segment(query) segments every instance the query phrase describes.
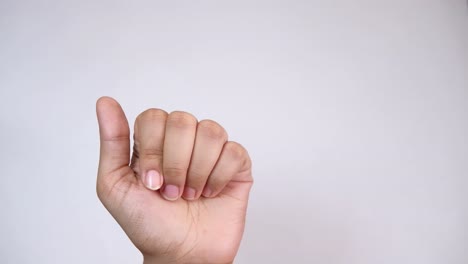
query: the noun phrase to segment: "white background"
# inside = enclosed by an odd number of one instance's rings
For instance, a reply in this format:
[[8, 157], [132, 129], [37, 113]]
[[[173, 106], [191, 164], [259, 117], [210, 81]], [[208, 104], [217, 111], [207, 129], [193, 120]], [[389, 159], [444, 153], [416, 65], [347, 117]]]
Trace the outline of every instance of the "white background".
[[224, 1], [36, 1], [0, 0], [0, 153], [1, 167], [0, 196], [0, 263], [141, 263], [141, 256], [97, 199], [95, 192], [95, 181], [98, 156], [98, 132], [94, 109], [96, 99], [105, 94], [121, 101], [131, 123], [140, 112], [150, 107], [193, 112], [199, 119], [212, 118], [225, 126], [231, 138], [245, 145], [253, 158], [255, 183], [251, 197], [246, 228], [237, 263], [379, 263], [468, 264], [468, 9], [466, 0], [434, 0]]

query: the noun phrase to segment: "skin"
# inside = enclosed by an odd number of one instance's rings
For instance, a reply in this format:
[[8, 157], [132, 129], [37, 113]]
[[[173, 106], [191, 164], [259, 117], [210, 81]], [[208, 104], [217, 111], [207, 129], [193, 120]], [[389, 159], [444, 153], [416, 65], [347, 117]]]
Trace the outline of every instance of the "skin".
[[97, 102], [96, 108], [100, 134], [100, 157], [97, 181], [97, 194], [102, 203], [116, 220], [137, 248], [142, 252], [145, 264], [162, 263], [232, 263], [237, 253], [244, 229], [249, 192], [253, 183], [251, 171], [251, 161], [247, 152], [240, 144], [228, 140], [226, 130], [213, 120], [198, 121], [192, 114], [179, 111], [168, 113], [160, 109], [149, 109], [141, 113], [135, 120], [133, 153], [130, 157], [130, 129], [124, 113], [117, 101], [108, 97], [102, 97]]

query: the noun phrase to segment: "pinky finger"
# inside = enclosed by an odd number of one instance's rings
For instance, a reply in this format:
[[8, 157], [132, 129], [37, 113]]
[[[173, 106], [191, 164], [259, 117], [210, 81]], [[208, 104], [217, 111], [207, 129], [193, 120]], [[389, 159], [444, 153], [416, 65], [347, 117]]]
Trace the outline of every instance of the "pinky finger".
[[219, 158], [207, 181], [202, 194], [205, 197], [214, 197], [220, 193], [242, 168], [242, 166], [245, 162], [245, 159], [248, 158], [247, 153], [243, 147], [239, 144], [235, 142], [229, 141], [225, 143]]

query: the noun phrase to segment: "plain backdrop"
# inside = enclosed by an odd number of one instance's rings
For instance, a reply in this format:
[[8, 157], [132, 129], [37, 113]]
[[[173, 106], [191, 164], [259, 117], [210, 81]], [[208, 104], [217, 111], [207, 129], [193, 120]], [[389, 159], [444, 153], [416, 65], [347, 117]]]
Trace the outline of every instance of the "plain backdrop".
[[42, 1], [0, 0], [0, 263], [141, 263], [142, 257], [97, 199], [95, 185], [99, 142], [94, 102], [102, 95], [112, 96], [121, 102], [131, 123], [140, 112], [150, 107], [189, 111], [200, 119], [209, 118], [216, 120], [228, 130], [231, 139], [241, 142], [249, 151], [253, 159], [255, 184], [251, 194], [246, 229], [236, 263], [275, 263], [372, 264], [379, 263], [468, 264], [468, 9], [466, 0], [392, 0], [266, 1]]

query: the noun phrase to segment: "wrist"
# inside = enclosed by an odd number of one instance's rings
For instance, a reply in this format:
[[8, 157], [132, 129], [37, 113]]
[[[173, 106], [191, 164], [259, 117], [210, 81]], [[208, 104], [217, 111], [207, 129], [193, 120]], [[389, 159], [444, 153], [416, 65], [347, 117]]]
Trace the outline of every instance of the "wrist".
[[143, 256], [143, 264], [175, 264], [175, 262], [172, 262], [158, 258], [151, 256]]
[[[143, 256], [143, 264], [184, 264], [187, 262], [178, 261], [174, 261], [166, 260], [149, 256]], [[223, 263], [218, 263], [221, 264], [232, 264], [234, 263], [232, 260], [231, 262]]]
[[177, 264], [177, 262], [175, 261], [169, 261], [169, 260], [156, 257], [152, 256], [143, 256], [143, 264]]

